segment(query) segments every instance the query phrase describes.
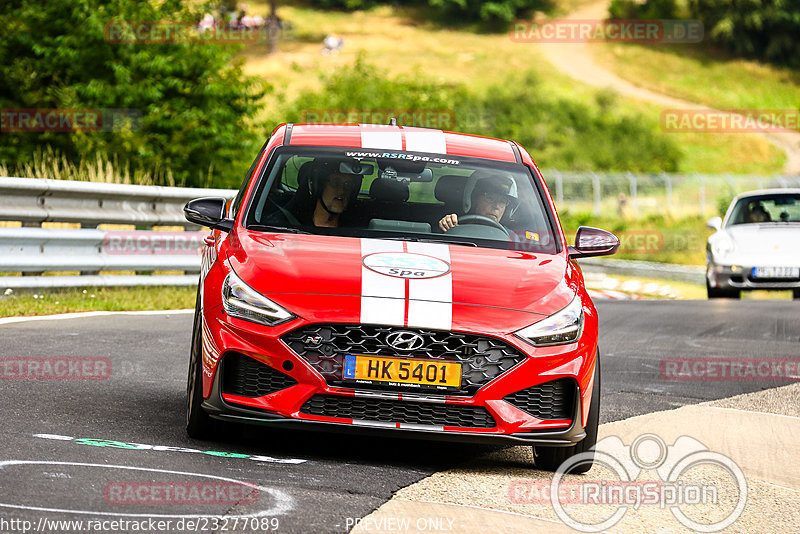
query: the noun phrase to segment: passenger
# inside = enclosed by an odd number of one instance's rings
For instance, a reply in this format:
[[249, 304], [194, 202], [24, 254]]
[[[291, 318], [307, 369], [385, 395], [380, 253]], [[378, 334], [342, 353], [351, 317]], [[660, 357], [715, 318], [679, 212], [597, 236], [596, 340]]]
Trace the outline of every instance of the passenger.
[[[469, 182], [465, 191], [465, 214], [470, 215], [479, 215], [490, 219], [499, 224], [506, 214], [511, 215], [518, 205], [516, 186], [512, 178], [502, 176], [484, 171], [476, 171], [470, 179], [477, 178], [471, 192], [469, 192]], [[439, 226], [442, 231], [446, 232], [459, 224], [457, 214], [453, 213], [444, 216], [439, 222]]]

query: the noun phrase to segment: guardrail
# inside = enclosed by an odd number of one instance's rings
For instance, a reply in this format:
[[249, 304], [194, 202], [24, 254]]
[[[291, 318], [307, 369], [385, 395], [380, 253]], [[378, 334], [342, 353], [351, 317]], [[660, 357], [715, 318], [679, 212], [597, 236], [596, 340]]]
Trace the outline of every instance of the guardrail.
[[699, 284], [705, 284], [705, 267], [701, 266], [681, 265], [633, 260], [619, 260], [608, 258], [601, 259], [597, 258], [578, 259], [579, 264], [584, 272], [598, 272], [658, 279], [680, 281]]
[[[26, 228], [0, 228], [0, 272], [21, 272], [24, 276], [0, 276], [0, 289], [98, 286], [191, 285], [197, 282], [196, 274], [168, 275], [101, 275], [100, 272], [131, 271], [142, 273], [161, 271], [199, 272], [200, 256], [196, 251], [201, 248], [204, 232], [114, 231], [90, 228], [72, 229], [31, 228], [45, 222], [77, 223], [84, 227], [95, 227], [101, 224], [124, 224], [144, 228], [159, 226], [180, 226], [187, 230], [199, 228], [184, 220], [182, 208], [189, 200], [204, 196], [234, 197], [237, 190], [125, 185], [23, 178], [0, 178], [0, 221], [22, 221]], [[607, 259], [588, 259], [579, 261], [585, 270], [704, 283], [704, 268], [700, 267]], [[45, 271], [79, 271], [82, 276], [42, 276]]]
[[181, 226], [185, 228], [199, 228], [184, 219], [182, 208], [191, 199], [206, 196], [221, 196], [232, 198], [238, 191], [230, 190], [115, 184], [11, 177], [13, 178], [0, 178], [0, 221], [20, 221], [27, 225], [51, 222], [77, 223], [89, 227], [101, 224], [131, 224], [140, 227], [167, 226]]
[[[19, 178], [0, 178], [0, 221], [21, 221], [23, 228], [0, 228], [0, 272], [20, 272], [23, 276], [0, 276], [0, 289], [101, 286], [196, 285], [200, 264], [200, 252], [206, 232], [195, 230], [200, 228], [186, 221], [183, 215], [183, 206], [191, 199], [206, 196], [234, 197], [236, 190], [206, 189], [128, 185]], [[159, 226], [182, 226], [185, 231], [123, 230], [100, 230], [95, 227], [102, 224], [121, 224], [150, 229]], [[50, 222], [81, 224], [81, 229], [41, 228], [37, 226]], [[80, 276], [65, 275], [45, 276], [44, 272], [79, 272]], [[149, 274], [155, 271], [176, 271], [184, 274]], [[98, 274], [109, 272], [132, 272], [137, 274]]]

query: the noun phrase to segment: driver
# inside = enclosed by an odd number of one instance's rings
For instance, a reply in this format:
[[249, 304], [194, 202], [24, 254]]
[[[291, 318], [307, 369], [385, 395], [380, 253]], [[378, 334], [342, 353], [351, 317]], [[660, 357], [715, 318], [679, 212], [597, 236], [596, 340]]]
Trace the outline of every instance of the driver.
[[[511, 177], [504, 176], [500, 173], [478, 170], [470, 177], [465, 188], [464, 201], [464, 210], [467, 215], [476, 215], [488, 218], [499, 224], [504, 215], [511, 216], [519, 204], [517, 194], [516, 184]], [[459, 224], [457, 215], [453, 213], [444, 216], [439, 222], [439, 226], [442, 231], [446, 232]]]
[[749, 212], [746, 213], [746, 222], [750, 223], [771, 222], [771, 218], [769, 214], [764, 207], [763, 204], [759, 201], [750, 204]]

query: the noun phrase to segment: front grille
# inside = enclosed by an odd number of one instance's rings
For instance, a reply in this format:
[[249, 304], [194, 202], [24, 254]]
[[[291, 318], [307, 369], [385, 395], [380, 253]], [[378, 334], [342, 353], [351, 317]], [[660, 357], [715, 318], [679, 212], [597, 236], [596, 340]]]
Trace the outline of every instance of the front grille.
[[318, 394], [310, 398], [302, 407], [300, 411], [306, 414], [376, 422], [418, 424], [427, 425], [474, 428], [492, 428], [496, 426], [496, 422], [490, 413], [482, 406], [462, 406], [421, 402], [363, 398]]
[[[525, 359], [524, 354], [502, 340], [486, 336], [456, 332], [426, 330], [385, 326], [355, 325], [310, 325], [285, 334], [282, 339], [293, 351], [306, 361], [323, 376], [329, 385], [347, 387], [349, 383], [342, 380], [344, 356], [348, 354], [374, 355], [455, 362], [462, 364], [462, 380], [459, 390], [447, 393], [473, 395], [480, 388]], [[389, 345], [386, 339], [389, 334], [400, 331], [420, 334], [424, 340], [421, 348], [413, 351], [401, 351]], [[365, 386], [360, 386], [378, 389], [403, 390], [403, 387], [383, 385]]]
[[246, 397], [260, 397], [295, 385], [299, 383], [291, 377], [259, 361], [239, 353], [231, 352], [225, 354], [222, 363], [222, 393]]
[[502, 399], [507, 402], [537, 418], [544, 420], [571, 419], [573, 415], [573, 410], [575, 398], [576, 385], [574, 380], [569, 378], [562, 378], [524, 389], [508, 395]]

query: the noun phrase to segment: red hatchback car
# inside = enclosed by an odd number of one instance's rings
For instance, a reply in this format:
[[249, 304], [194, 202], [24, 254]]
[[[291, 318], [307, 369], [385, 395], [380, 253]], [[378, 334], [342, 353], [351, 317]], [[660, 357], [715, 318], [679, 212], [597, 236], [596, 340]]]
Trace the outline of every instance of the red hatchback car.
[[[378, 125], [287, 125], [278, 126], [254, 161], [235, 200], [204, 198], [190, 201], [184, 209], [188, 220], [214, 229], [204, 254], [196, 308], [187, 391], [187, 432], [195, 438], [211, 437], [219, 420], [314, 429], [533, 446], [536, 467], [554, 471], [565, 459], [589, 449], [596, 443], [600, 393], [597, 314], [574, 258], [615, 253], [620, 241], [607, 231], [584, 227], [578, 230], [575, 246], [568, 246], [542, 175], [526, 150], [514, 142], [428, 129]], [[572, 472], [589, 470], [590, 461]]]

